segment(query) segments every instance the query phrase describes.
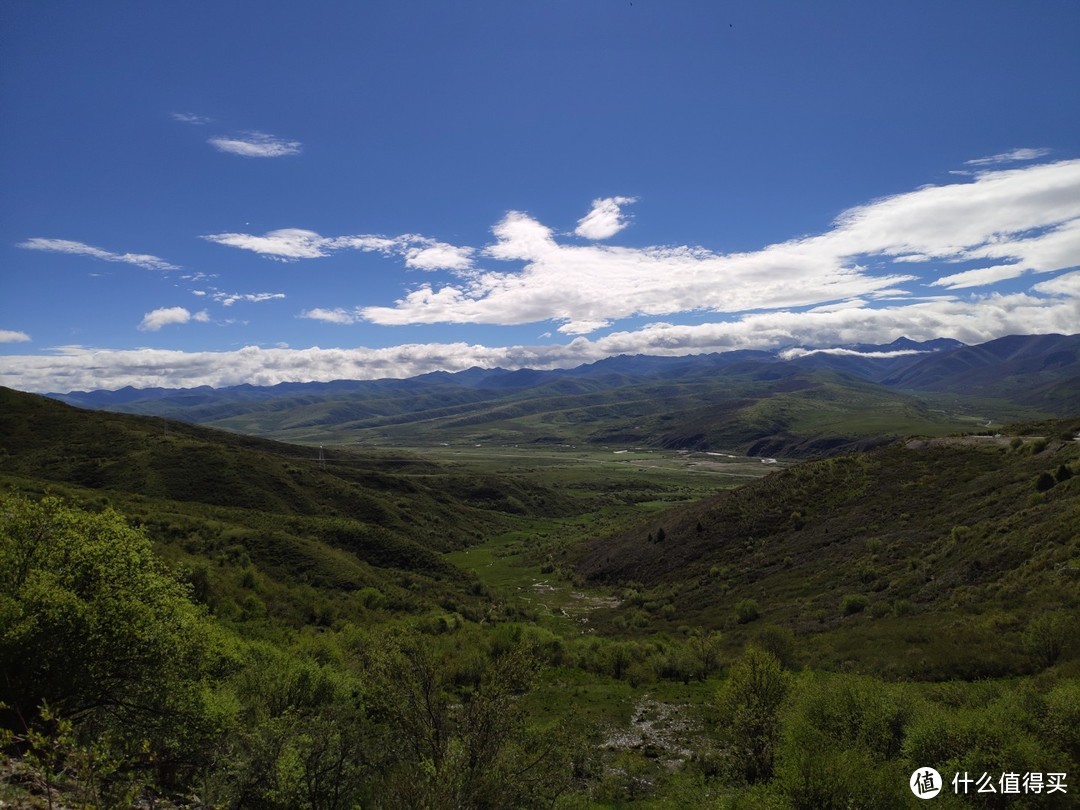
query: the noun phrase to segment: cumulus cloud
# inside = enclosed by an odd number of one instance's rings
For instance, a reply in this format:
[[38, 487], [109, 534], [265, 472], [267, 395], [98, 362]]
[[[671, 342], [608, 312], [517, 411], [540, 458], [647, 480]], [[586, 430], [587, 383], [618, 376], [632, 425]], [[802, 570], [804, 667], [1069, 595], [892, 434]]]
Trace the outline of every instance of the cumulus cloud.
[[158, 331], [164, 326], [176, 324], [184, 324], [192, 319], [192, 314], [185, 308], [177, 306], [159, 308], [145, 314], [141, 322], [137, 328], [141, 331]]
[[30, 336], [26, 333], [21, 331], [0, 329], [0, 343], [5, 343], [28, 342], [31, 340]]
[[[266, 349], [251, 347], [229, 352], [189, 352], [148, 349], [121, 351], [63, 346], [50, 355], [6, 356], [0, 371], [0, 385], [31, 391], [71, 391], [85, 388], [223, 386], [248, 383], [266, 386], [289, 381], [328, 381], [336, 379], [402, 378], [437, 370], [460, 371], [473, 366], [540, 369], [567, 368], [619, 354], [685, 355], [741, 349], [781, 349], [794, 346], [869, 343], [886, 344], [904, 335], [916, 341], [948, 336], [972, 345], [1012, 334], [1057, 332], [1072, 334], [1080, 320], [1080, 271], [1050, 279], [1025, 293], [958, 296], [948, 295], [876, 308], [869, 305], [815, 312], [756, 312], [727, 321], [690, 325], [656, 322], [635, 330], [616, 332], [594, 339], [579, 336], [566, 343], [534, 346], [488, 346], [477, 344], [410, 344], [384, 348], [294, 349]], [[355, 317], [346, 310], [339, 311], [344, 319]], [[336, 311], [324, 310], [330, 321]]]
[[181, 268], [156, 256], [145, 254], [125, 253], [121, 254], [112, 252], [80, 242], [71, 240], [47, 238], [32, 238], [18, 244], [17, 246], [26, 249], [90, 256], [100, 260], [132, 264], [146, 269], [161, 270], [177, 270]]
[[230, 137], [221, 136], [210, 138], [208, 142], [220, 151], [245, 157], [271, 158], [299, 154], [303, 145], [297, 141], [288, 141], [269, 134], [256, 131]]
[[398, 248], [403, 252], [406, 265], [412, 268], [424, 270], [464, 270], [472, 267], [472, 259], [473, 249], [468, 247], [456, 246], [445, 243], [415, 237], [415, 244], [406, 242]]
[[594, 200], [590, 211], [586, 216], [579, 220], [575, 233], [579, 236], [593, 240], [607, 239], [624, 229], [630, 223], [623, 215], [620, 206], [634, 203], [637, 198], [616, 196]]
[[[1049, 273], [1080, 264], [1080, 159], [1014, 169], [982, 172], [969, 181], [921, 188], [844, 211], [827, 232], [790, 240], [745, 253], [721, 254], [689, 246], [636, 248], [560, 244], [552, 230], [524, 212], [512, 211], [493, 227], [494, 242], [482, 251], [489, 259], [522, 262], [520, 270], [469, 272], [440, 287], [426, 282], [406, 292], [393, 306], [367, 306], [360, 311], [365, 319], [376, 324], [464, 323], [517, 324], [549, 320], [561, 323], [560, 332], [586, 334], [629, 316], [661, 316], [694, 311], [733, 313], [757, 309], [777, 310], [907, 293], [906, 282], [930, 283], [952, 289], [987, 285], [1028, 272]], [[965, 263], [976, 266], [927, 279], [911, 273], [919, 264], [947, 266]], [[938, 274], [937, 266], [924, 273]]]

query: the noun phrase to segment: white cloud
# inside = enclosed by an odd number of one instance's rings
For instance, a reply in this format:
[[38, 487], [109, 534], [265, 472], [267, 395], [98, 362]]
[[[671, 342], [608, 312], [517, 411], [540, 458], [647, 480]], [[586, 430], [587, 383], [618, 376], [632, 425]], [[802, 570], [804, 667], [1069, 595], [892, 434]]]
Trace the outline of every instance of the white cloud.
[[257, 303], [272, 300], [286, 299], [285, 293], [250, 293], [246, 294], [238, 293], [227, 293], [220, 291], [216, 291], [210, 297], [227, 308], [237, 302]]
[[839, 348], [812, 349], [798, 348], [793, 348], [779, 352], [779, 358], [786, 360], [796, 359], [815, 354], [824, 354], [838, 356], [873, 358], [888, 358], [930, 353], [926, 350], [917, 350], [913, 349], [888, 351], [861, 351]]
[[1050, 153], [1050, 149], [1040, 148], [1019, 148], [1005, 153], [1001, 153], [986, 157], [965, 161], [965, 165], [980, 166], [994, 166], [1012, 162], [1019, 162], [1036, 160], [1045, 157]]
[[896, 195], [845, 211], [828, 231], [743, 253], [725, 255], [687, 246], [630, 248], [595, 245], [560, 245], [551, 229], [524, 213], [511, 211], [492, 229], [496, 240], [483, 251], [491, 259], [524, 262], [521, 270], [461, 273], [460, 279], [438, 287], [424, 282], [391, 305], [362, 308], [363, 318], [377, 324], [462, 323], [519, 324], [549, 320], [561, 323], [560, 331], [584, 333], [633, 315], [660, 316], [693, 311], [725, 313], [822, 305], [851, 299], [911, 293], [896, 286], [919, 278], [909, 273], [916, 263], [984, 262], [984, 266], [950, 274], [930, 283], [950, 288], [981, 285], [1028, 272], [1050, 272], [1080, 265], [1080, 159], [979, 174], [975, 179]]
[[0, 343], [5, 343], [28, 342], [31, 340], [30, 336], [26, 333], [21, 331], [0, 329]]
[[405, 263], [408, 267], [424, 270], [464, 270], [472, 267], [472, 260], [473, 248], [456, 246], [445, 243], [428, 240], [424, 240], [415, 245], [404, 248]]
[[963, 260], [980, 259], [1003, 259], [1007, 262], [945, 276], [934, 281], [932, 285], [955, 289], [985, 285], [1019, 276], [1028, 272], [1045, 273], [1080, 264], [1080, 217], [1028, 238], [1019, 237], [1004, 243], [992, 241], [985, 245], [966, 251], [962, 255]]
[[634, 203], [636, 198], [619, 196], [593, 200], [592, 210], [579, 221], [575, 233], [579, 236], [593, 240], [607, 239], [625, 228], [629, 223], [622, 213], [620, 206]]
[[132, 264], [146, 269], [163, 270], [177, 270], [179, 267], [153, 255], [128, 253], [120, 254], [112, 252], [76, 241], [70, 240], [46, 238], [32, 238], [16, 245], [19, 247], [27, 249], [89, 256], [106, 261]]
[[198, 322], [205, 323], [210, 322], [211, 318], [207, 310], [201, 310], [193, 315], [192, 319]]
[[405, 234], [393, 238], [377, 235], [350, 235], [335, 237], [324, 237], [316, 232], [304, 229], [288, 228], [271, 231], [262, 236], [240, 233], [226, 233], [206, 235], [201, 237], [209, 241], [258, 253], [268, 258], [282, 261], [321, 258], [342, 250], [360, 250], [366, 252], [380, 252], [386, 255], [397, 254], [404, 258], [406, 266], [414, 269], [463, 271], [472, 267], [473, 248], [452, 245], [415, 234]]
[[352, 324], [359, 320], [358, 316], [355, 312], [339, 308], [332, 309], [316, 308], [302, 312], [298, 317], [338, 324]]
[[[229, 352], [188, 352], [147, 349], [119, 351], [70, 346], [57, 348], [52, 355], [5, 356], [0, 372], [0, 385], [31, 391], [66, 391], [99, 388], [256, 384], [271, 385], [282, 382], [406, 377], [437, 370], [458, 371], [474, 366], [512, 368], [567, 368], [618, 354], [684, 355], [740, 349], [774, 349], [802, 345], [826, 346], [859, 343], [888, 343], [904, 335], [916, 341], [948, 336], [972, 345], [1012, 334], [1075, 333], [1080, 319], [1080, 271], [1042, 282], [1030, 293], [960, 297], [949, 295], [881, 308], [855, 307], [830, 311], [753, 313], [730, 321], [689, 325], [654, 323], [632, 331], [615, 332], [593, 340], [580, 336], [564, 344], [492, 347], [475, 344], [410, 344], [385, 348], [267, 349], [251, 347]], [[340, 310], [346, 321], [352, 314]]]
[[1035, 284], [1032, 289], [1037, 292], [1048, 295], [1063, 296], [1070, 296], [1080, 299], [1080, 271], [1069, 272], [1051, 279]]
[[178, 112], [171, 114], [173, 119], [183, 123], [194, 125], [204, 125], [214, 122], [211, 118], [192, 113]]
[[328, 255], [326, 248], [328, 241], [315, 232], [302, 229], [291, 228], [272, 231], [261, 237], [242, 233], [227, 233], [207, 235], [202, 237], [208, 241], [252, 251], [273, 258], [283, 260], [292, 260], [304, 258], [316, 258]]
[[288, 141], [266, 133], [258, 132], [250, 132], [239, 136], [231, 137], [218, 137], [210, 138], [208, 142], [220, 151], [247, 157], [271, 158], [299, 154], [303, 145], [297, 141]]
[[158, 331], [165, 325], [184, 324], [191, 320], [192, 314], [185, 308], [177, 306], [173, 307], [160, 308], [145, 314], [142, 321], [137, 328], [141, 331]]

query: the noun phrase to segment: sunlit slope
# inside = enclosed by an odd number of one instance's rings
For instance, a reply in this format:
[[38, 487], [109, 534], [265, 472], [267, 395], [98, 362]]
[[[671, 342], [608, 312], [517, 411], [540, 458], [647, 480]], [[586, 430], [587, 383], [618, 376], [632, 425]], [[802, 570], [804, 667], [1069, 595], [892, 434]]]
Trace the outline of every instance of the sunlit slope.
[[[872, 663], [874, 669], [926, 676], [1006, 674], [1020, 658], [1015, 638], [1026, 620], [1039, 611], [1080, 608], [1080, 442], [1073, 440], [1080, 420], [1038, 425], [1045, 438], [985, 437], [909, 440], [867, 453], [800, 464], [693, 506], [673, 509], [629, 531], [589, 541], [576, 563], [585, 579], [671, 594], [673, 623], [710, 623], [742, 634], [753, 621], [790, 625], [823, 655]], [[752, 599], [761, 617], [739, 622], [738, 605]], [[1003, 643], [991, 648], [995, 632]]]

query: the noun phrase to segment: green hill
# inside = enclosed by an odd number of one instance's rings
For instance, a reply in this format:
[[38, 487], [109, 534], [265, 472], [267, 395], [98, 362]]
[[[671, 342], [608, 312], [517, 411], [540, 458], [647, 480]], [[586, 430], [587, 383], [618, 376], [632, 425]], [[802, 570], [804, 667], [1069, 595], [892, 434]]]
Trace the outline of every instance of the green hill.
[[440, 552], [474, 543], [485, 533], [503, 531], [523, 516], [559, 514], [568, 507], [565, 495], [513, 475], [486, 475], [400, 453], [325, 451], [322, 462], [312, 449], [155, 418], [77, 409], [43, 397], [0, 389], [0, 484], [29, 492], [51, 491], [95, 509], [111, 505], [147, 528], [161, 555], [199, 580], [203, 598], [222, 616], [260, 615], [274, 612], [302, 624], [314, 613], [353, 615], [364, 606], [348, 595], [366, 588], [378, 592], [366, 601], [412, 610], [441, 602], [468, 601], [476, 581], [445, 561]]
[[[668, 511], [633, 529], [587, 542], [575, 565], [587, 580], [628, 586], [648, 594], [664, 594], [674, 607], [669, 623], [729, 627], [735, 640], [752, 634], [755, 620], [786, 626], [804, 638], [813, 658], [821, 664], [855, 666], [870, 671], [924, 678], [973, 677], [1023, 671], [1020, 636], [1030, 618], [1046, 611], [1076, 611], [1080, 604], [1080, 442], [1074, 440], [1080, 421], [1045, 423], [1045, 438], [976, 437], [908, 440], [864, 454], [803, 463], [694, 505]], [[650, 627], [664, 626], [661, 616]]]

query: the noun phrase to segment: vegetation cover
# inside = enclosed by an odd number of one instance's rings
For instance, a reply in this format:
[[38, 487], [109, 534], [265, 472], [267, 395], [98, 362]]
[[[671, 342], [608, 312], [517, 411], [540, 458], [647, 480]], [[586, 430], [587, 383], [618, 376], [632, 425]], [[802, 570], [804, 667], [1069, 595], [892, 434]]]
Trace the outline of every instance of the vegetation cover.
[[[906, 807], [917, 801], [907, 786], [912, 771], [929, 765], [944, 774], [1075, 774], [1080, 756], [1080, 650], [1076, 649], [1080, 572], [1080, 421], [1051, 421], [989, 435], [904, 441], [869, 453], [788, 466], [725, 460], [704, 468], [676, 453], [617, 456], [552, 449], [545, 455], [447, 454], [437, 461], [402, 454], [326, 452], [323, 464], [309, 450], [147, 418], [84, 412], [28, 395], [2, 391], [0, 470], [0, 674], [4, 752], [0, 800], [25, 806], [298, 807]], [[937, 797], [944, 806], [1070, 807], [1080, 794], [1071, 784], [1067, 791]], [[250, 493], [248, 504], [229, 504], [222, 492]], [[193, 456], [201, 460], [180, 474], [169, 465]]]

